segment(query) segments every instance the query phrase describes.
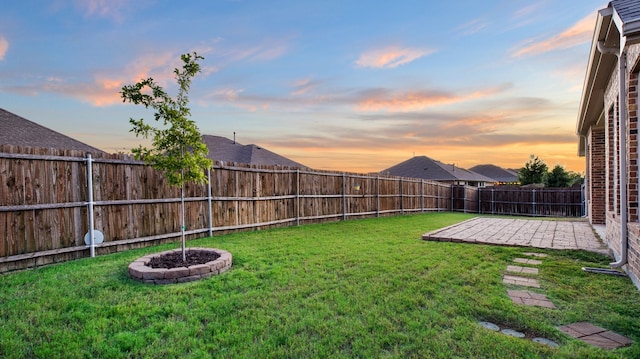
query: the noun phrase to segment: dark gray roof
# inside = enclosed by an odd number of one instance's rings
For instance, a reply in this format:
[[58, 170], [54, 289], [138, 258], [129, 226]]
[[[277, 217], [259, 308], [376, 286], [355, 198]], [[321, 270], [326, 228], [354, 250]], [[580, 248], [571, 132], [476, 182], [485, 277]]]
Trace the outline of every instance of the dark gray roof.
[[221, 136], [203, 135], [202, 137], [203, 141], [207, 146], [209, 150], [209, 158], [216, 161], [232, 162], [239, 163], [261, 165], [280, 166], [300, 168], [306, 168], [306, 166], [270, 151], [260, 146], [253, 144], [247, 145], [243, 145]]
[[103, 153], [103, 151], [67, 136], [40, 125], [15, 114], [0, 108], [0, 144], [25, 147], [53, 148], [64, 150], [76, 150], [94, 153]]
[[609, 7], [613, 7], [619, 16], [623, 23], [623, 35], [627, 36], [632, 32], [637, 32], [640, 28], [640, 1], [636, 0], [614, 0], [609, 3]]
[[456, 166], [452, 164], [445, 164], [441, 162], [425, 156], [417, 156], [382, 171], [381, 173], [390, 175], [439, 181], [456, 181], [479, 182], [487, 182], [492, 183], [494, 180], [480, 174]]
[[489, 164], [482, 165], [477, 165], [469, 169], [469, 170], [480, 174], [493, 179], [495, 183], [496, 182], [507, 183], [517, 182], [517, 177], [518, 173], [514, 171], [509, 169], [505, 169], [495, 165]]

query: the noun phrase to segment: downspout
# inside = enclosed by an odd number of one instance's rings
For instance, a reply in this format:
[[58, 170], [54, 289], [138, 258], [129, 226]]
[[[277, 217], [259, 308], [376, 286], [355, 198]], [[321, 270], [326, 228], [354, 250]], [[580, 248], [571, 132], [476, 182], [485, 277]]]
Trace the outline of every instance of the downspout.
[[626, 83], [626, 51], [624, 51], [625, 42], [623, 37], [621, 37], [620, 48], [610, 47], [605, 47], [603, 41], [598, 41], [597, 46], [598, 50], [603, 54], [613, 54], [617, 56], [619, 68], [618, 74], [619, 90], [618, 108], [619, 118], [619, 167], [619, 176], [620, 198], [619, 205], [620, 221], [621, 251], [619, 261], [609, 264], [613, 268], [618, 268], [627, 264], [628, 254], [628, 237], [627, 224], [628, 220], [627, 207], [627, 140], [626, 136], [627, 128]]
[[[589, 149], [588, 136], [580, 136], [580, 139], [584, 142], [585, 156], [585, 171], [584, 182], [581, 187], [583, 199], [582, 204], [582, 218], [590, 218], [591, 214], [589, 210], [590, 190], [590, 169], [591, 163], [590, 153]], [[592, 219], [589, 220], [592, 222]]]

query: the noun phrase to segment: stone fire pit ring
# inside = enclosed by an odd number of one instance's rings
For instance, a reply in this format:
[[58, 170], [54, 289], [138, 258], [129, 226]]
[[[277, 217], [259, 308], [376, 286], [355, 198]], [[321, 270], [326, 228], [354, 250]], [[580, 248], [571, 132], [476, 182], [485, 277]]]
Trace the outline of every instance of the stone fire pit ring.
[[175, 252], [181, 252], [181, 248], [147, 255], [137, 259], [129, 265], [128, 270], [130, 276], [135, 279], [145, 283], [156, 284], [168, 284], [189, 282], [210, 277], [224, 272], [230, 269], [232, 265], [232, 256], [230, 252], [224, 250], [212, 248], [188, 248], [187, 251], [201, 251], [214, 252], [220, 255], [216, 260], [201, 264], [193, 265], [188, 267], [166, 268], [152, 268], [147, 265], [152, 258], [163, 255]]

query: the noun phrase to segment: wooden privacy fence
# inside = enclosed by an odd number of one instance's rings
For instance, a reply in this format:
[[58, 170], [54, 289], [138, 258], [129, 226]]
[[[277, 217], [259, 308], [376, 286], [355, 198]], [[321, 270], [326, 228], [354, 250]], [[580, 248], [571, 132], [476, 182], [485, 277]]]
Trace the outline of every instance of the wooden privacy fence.
[[[0, 145], [0, 272], [30, 267], [87, 256], [94, 250], [99, 254], [173, 241], [181, 236], [179, 189], [168, 186], [163, 174], [126, 155], [94, 154], [92, 158], [81, 152], [46, 149], [21, 148]], [[387, 176], [217, 163], [209, 173], [209, 185], [188, 184], [185, 188], [185, 213], [188, 239], [219, 232], [256, 229], [297, 224], [417, 212], [454, 210], [451, 185], [430, 181]], [[84, 240], [92, 221], [94, 229], [104, 234], [104, 242], [90, 249]]]
[[[126, 155], [95, 154], [91, 157], [82, 152], [26, 148], [0, 145], [0, 272], [30, 267], [88, 256], [95, 252], [101, 254], [178, 240], [181, 234], [179, 189], [170, 187], [162, 173]], [[194, 238], [221, 232], [259, 229], [271, 227], [429, 211], [457, 211], [471, 213], [578, 217], [582, 215], [581, 191], [576, 189], [525, 189], [514, 187], [498, 187], [476, 188], [415, 179], [373, 174], [362, 174], [216, 163], [208, 175], [209, 185], [187, 184], [185, 188], [186, 237]], [[84, 239], [92, 222], [94, 229], [104, 234], [104, 242], [89, 249]]]
[[519, 215], [530, 216], [559, 217], [580, 217], [584, 215], [584, 192], [582, 188], [527, 188], [511, 186], [502, 186], [498, 187], [487, 187], [478, 189], [477, 201], [480, 214], [490, 214]]

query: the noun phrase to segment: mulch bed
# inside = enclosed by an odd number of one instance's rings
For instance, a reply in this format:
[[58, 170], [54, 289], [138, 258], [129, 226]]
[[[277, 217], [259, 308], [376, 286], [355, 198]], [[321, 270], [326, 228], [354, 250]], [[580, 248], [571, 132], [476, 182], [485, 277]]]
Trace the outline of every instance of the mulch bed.
[[147, 263], [147, 266], [153, 268], [166, 268], [168, 269], [182, 267], [188, 267], [193, 265], [202, 264], [213, 261], [219, 258], [221, 255], [213, 251], [186, 250], [186, 263], [182, 258], [182, 252], [178, 251], [169, 253], [154, 257]]

